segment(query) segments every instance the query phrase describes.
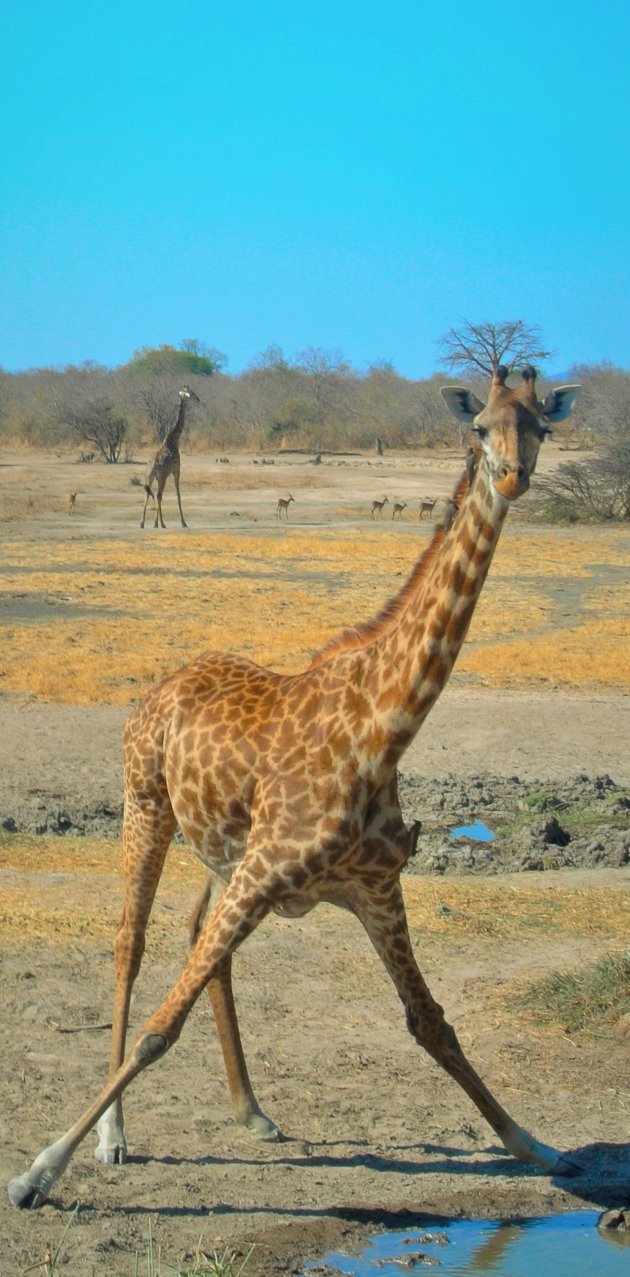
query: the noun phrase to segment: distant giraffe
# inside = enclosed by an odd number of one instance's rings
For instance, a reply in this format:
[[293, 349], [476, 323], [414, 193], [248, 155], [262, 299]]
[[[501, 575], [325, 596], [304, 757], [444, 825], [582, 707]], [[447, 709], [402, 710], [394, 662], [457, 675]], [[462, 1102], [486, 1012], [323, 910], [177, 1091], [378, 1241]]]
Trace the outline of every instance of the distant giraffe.
[[[579, 387], [561, 386], [538, 403], [532, 368], [515, 391], [506, 385], [507, 370], [498, 368], [485, 405], [463, 386], [442, 390], [449, 409], [479, 435], [483, 449], [471, 489], [464, 474], [456, 493], [457, 514], [448, 533], [440, 526], [399, 592], [375, 618], [343, 633], [325, 645], [302, 673], [280, 674], [230, 654], [208, 651], [154, 686], [132, 709], [124, 733], [125, 797], [123, 828], [124, 908], [116, 942], [116, 989], [108, 1081], [81, 1115], [8, 1186], [13, 1206], [40, 1206], [86, 1136], [98, 1122], [98, 1161], [120, 1165], [128, 1159], [121, 1098], [131, 1082], [178, 1041], [190, 1011], [205, 988], [211, 993], [237, 1115], [255, 1134], [271, 1136], [276, 1129], [256, 1105], [247, 1075], [232, 996], [231, 956], [272, 910], [288, 918], [303, 916], [320, 902], [334, 903], [363, 925], [400, 998], [411, 1035], [462, 1088], [509, 1152], [555, 1177], [580, 1173], [580, 1165], [534, 1137], [514, 1120], [479, 1077], [421, 974], [409, 935], [400, 875], [415, 845], [418, 828], [404, 825], [397, 788], [397, 766], [446, 684], [469, 627], [511, 503], [527, 491], [548, 426], [568, 416]], [[126, 1055], [125, 1047], [132, 990], [142, 960], [146, 927], [171, 840], [178, 826], [218, 886], [206, 919], [199, 918], [196, 943], [178, 979], [153, 1013], [139, 1027]], [[513, 731], [521, 730], [515, 709]]]
[[[183, 514], [180, 493], [180, 463], [179, 442], [185, 423], [186, 408], [190, 399], [199, 402], [198, 396], [188, 386], [184, 386], [179, 392], [180, 403], [175, 424], [166, 436], [155, 457], [145, 484], [146, 498], [140, 527], [144, 528], [147, 505], [149, 498], [156, 500], [156, 513], [154, 527], [165, 527], [162, 514], [162, 497], [167, 480], [171, 474], [174, 481], [182, 527], [187, 527]], [[155, 498], [151, 486], [155, 479], [157, 486]]]
[[75, 490], [70, 492], [69, 496], [68, 509], [68, 515], [70, 516], [74, 514], [76, 506], [77, 496], [77, 490]]
[[387, 504], [389, 499], [386, 495], [381, 501], [375, 500], [372, 503], [371, 514], [371, 518], [374, 519], [376, 511], [381, 519], [382, 517], [383, 509], [385, 504]]
[[407, 508], [407, 502], [394, 503], [392, 514], [392, 519], [398, 518], [402, 518], [402, 514], [405, 508]]
[[288, 498], [280, 498], [277, 503], [276, 512], [278, 518], [280, 519], [284, 513], [285, 520], [288, 520], [288, 510], [290, 503], [295, 501], [295, 499], [290, 493]]

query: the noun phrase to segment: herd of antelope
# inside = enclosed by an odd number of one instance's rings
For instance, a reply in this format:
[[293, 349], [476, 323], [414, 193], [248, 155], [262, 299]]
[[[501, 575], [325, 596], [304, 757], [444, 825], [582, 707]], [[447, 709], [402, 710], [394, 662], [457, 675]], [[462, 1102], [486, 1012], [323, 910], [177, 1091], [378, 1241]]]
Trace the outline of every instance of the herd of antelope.
[[[276, 518], [288, 520], [289, 516], [288, 512], [290, 503], [296, 500], [290, 493], [288, 498], [278, 498], [276, 509]], [[437, 503], [437, 498], [419, 498], [419, 518], [421, 521], [426, 513], [430, 518]], [[385, 496], [380, 500], [376, 499], [372, 502], [371, 516], [373, 520], [377, 516], [382, 519], [384, 506], [389, 503], [389, 498]], [[392, 503], [392, 519], [402, 519], [403, 511], [409, 507], [406, 501]], [[68, 514], [73, 515], [76, 509], [77, 491], [70, 491], [68, 503]]]
[[[419, 512], [418, 516], [421, 521], [426, 513], [430, 518], [437, 503], [438, 498], [419, 498]], [[382, 519], [384, 506], [389, 503], [389, 498], [385, 496], [380, 500], [377, 499], [372, 502], [371, 513], [372, 520], [377, 516]], [[392, 503], [392, 519], [402, 519], [403, 511], [407, 509], [408, 503], [404, 501]]]

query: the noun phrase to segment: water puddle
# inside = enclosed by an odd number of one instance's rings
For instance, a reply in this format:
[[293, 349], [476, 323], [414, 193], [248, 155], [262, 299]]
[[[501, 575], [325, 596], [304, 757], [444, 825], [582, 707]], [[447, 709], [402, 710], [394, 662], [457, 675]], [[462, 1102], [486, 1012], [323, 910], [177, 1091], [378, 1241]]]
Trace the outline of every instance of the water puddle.
[[360, 1258], [333, 1252], [317, 1263], [304, 1265], [302, 1277], [335, 1277], [342, 1274], [347, 1277], [399, 1277], [402, 1271], [418, 1273], [432, 1267], [451, 1277], [490, 1274], [495, 1277], [583, 1277], [628, 1277], [630, 1270], [630, 1233], [597, 1229], [598, 1212], [575, 1211], [558, 1216], [521, 1220], [455, 1221], [445, 1226], [441, 1222], [432, 1227], [386, 1233], [374, 1237]]
[[467, 837], [479, 842], [490, 842], [495, 840], [496, 835], [485, 825], [483, 821], [476, 819], [472, 824], [455, 828], [451, 832], [451, 836], [456, 838], [461, 837]]

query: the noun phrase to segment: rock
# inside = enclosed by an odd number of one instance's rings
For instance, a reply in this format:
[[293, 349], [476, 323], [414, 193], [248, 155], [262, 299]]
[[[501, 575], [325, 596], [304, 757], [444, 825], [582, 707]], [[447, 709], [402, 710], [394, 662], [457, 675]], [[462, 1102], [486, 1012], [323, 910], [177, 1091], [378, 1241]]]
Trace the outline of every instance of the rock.
[[597, 1224], [598, 1228], [607, 1229], [614, 1229], [619, 1231], [630, 1232], [630, 1208], [619, 1207], [611, 1209], [603, 1213], [599, 1218]]

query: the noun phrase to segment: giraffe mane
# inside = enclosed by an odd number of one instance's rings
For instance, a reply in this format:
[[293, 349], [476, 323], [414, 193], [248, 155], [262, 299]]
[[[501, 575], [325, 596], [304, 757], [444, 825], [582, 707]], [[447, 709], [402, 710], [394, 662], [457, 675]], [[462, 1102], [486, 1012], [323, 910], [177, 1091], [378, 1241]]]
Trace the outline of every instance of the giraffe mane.
[[[421, 581], [427, 577], [441, 550], [447, 533], [442, 523], [435, 526], [432, 540], [417, 561], [401, 590], [386, 603], [376, 616], [331, 638], [313, 657], [308, 668], [316, 668], [342, 652], [363, 649], [394, 627], [410, 599], [415, 593]], [[458, 508], [468, 493], [470, 485], [465, 472], [456, 485], [452, 498], [453, 504]]]

